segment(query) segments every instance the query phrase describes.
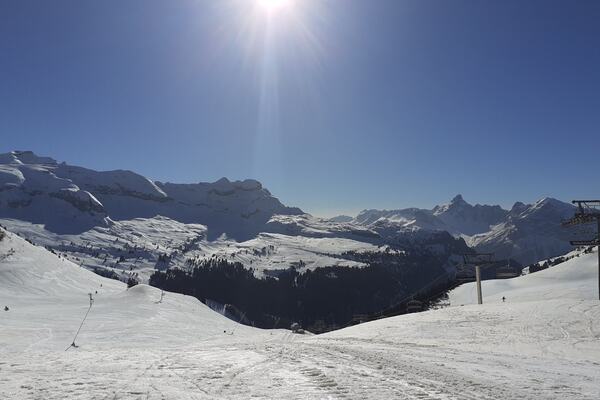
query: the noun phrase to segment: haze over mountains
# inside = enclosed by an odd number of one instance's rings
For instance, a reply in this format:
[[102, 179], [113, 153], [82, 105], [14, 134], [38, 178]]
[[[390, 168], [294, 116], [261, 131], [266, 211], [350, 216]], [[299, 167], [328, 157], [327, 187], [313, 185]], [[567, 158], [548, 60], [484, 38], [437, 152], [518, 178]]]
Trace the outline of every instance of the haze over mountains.
[[[342, 256], [346, 251], [373, 251], [388, 245], [427, 240], [434, 236], [443, 241], [441, 233], [446, 231], [478, 250], [496, 253], [496, 259], [510, 258], [524, 265], [570, 251], [569, 232], [560, 226], [562, 220], [572, 215], [574, 207], [552, 198], [544, 198], [533, 204], [516, 203], [510, 211], [497, 206], [468, 204], [459, 194], [451, 202], [430, 209], [366, 210], [355, 217], [344, 216], [328, 220], [314, 217], [297, 208], [284, 205], [256, 180], [232, 181], [223, 178], [213, 183], [180, 184], [156, 182], [134, 172], [118, 170], [101, 172], [64, 163], [26, 151], [14, 151], [0, 155], [0, 222], [26, 237], [78, 258], [81, 264], [89, 268], [102, 267], [152, 271], [155, 267], [165, 268], [172, 262], [181, 264], [190, 258], [226, 257], [260, 271], [280, 269], [295, 265], [310, 269], [322, 266], [342, 265], [357, 266], [362, 264]], [[112, 263], [114, 256], [122, 261]]]

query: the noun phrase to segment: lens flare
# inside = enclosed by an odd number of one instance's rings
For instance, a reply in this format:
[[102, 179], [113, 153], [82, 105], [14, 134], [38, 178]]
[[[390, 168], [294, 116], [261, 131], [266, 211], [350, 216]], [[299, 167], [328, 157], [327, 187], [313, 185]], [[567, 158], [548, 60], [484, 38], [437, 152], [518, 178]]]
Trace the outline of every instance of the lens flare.
[[240, 73], [247, 74], [252, 81], [257, 104], [257, 114], [251, 170], [253, 176], [268, 177], [271, 186], [285, 182], [284, 177], [283, 146], [284, 112], [294, 105], [281, 103], [287, 98], [284, 91], [294, 90], [303, 98], [314, 98], [318, 96], [316, 87], [313, 83], [325, 53], [322, 45], [320, 31], [332, 13], [325, 6], [328, 2], [321, 0], [222, 0], [217, 2], [223, 23], [218, 33], [223, 36], [214, 39], [216, 51], [227, 51], [233, 47], [239, 54]]
[[284, 9], [292, 7], [293, 3], [293, 0], [256, 0], [259, 6], [269, 13], [273, 13]]

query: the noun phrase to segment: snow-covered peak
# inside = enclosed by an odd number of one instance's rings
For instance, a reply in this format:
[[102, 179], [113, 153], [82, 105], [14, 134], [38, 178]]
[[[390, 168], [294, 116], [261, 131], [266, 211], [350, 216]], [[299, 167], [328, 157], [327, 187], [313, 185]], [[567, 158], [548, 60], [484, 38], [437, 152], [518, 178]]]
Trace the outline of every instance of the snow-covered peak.
[[572, 232], [561, 225], [562, 221], [573, 216], [575, 209], [573, 205], [551, 198], [547, 197], [528, 205], [521, 203], [515, 203], [508, 216], [503, 222], [492, 227], [491, 231], [473, 237], [470, 243], [479, 250], [486, 252], [494, 252], [497, 258], [513, 258], [524, 265], [563, 254], [571, 249], [570, 240]]
[[534, 208], [551, 207], [563, 209], [569, 209], [571, 210], [575, 208], [572, 204], [568, 203], [566, 203], [557, 199], [550, 197], [545, 197], [541, 199], [534, 203]]
[[466, 202], [463, 197], [462, 194], [458, 194], [451, 200], [451, 204], [455, 204], [466, 203]]
[[49, 157], [42, 157], [37, 155], [31, 151], [12, 151], [12, 152], [0, 154], [0, 164], [57, 164], [56, 160]]
[[[13, 218], [48, 225], [49, 220], [61, 221], [70, 221], [84, 217], [90, 221], [79, 227], [88, 228], [97, 220], [101, 225], [107, 216], [114, 220], [128, 220], [136, 218], [149, 218], [162, 215], [183, 223], [199, 223], [209, 226], [209, 237], [217, 237], [224, 233], [229, 237], [247, 239], [259, 233], [274, 214], [297, 215], [304, 213], [300, 209], [285, 206], [256, 180], [231, 181], [224, 177], [213, 183], [180, 184], [155, 182], [140, 174], [127, 170], [99, 171], [57, 162], [50, 158], [37, 156], [31, 152], [14, 151], [0, 156], [0, 190], [0, 213], [0, 217]], [[89, 220], [90, 213], [101, 213], [100, 218]]]
[[57, 175], [58, 166], [54, 160], [46, 157], [39, 157], [30, 152], [11, 152], [2, 156], [5, 163], [0, 165], [0, 217], [24, 220], [38, 224], [42, 224], [47, 228], [56, 232], [71, 233], [88, 229], [93, 226], [104, 226], [107, 222], [107, 215], [103, 205], [96, 196], [81, 188], [67, 177]]
[[570, 217], [574, 214], [575, 206], [550, 197], [545, 197], [528, 206], [519, 214], [519, 218], [530, 218], [534, 217], [539, 218], [562, 220]]
[[465, 201], [460, 193], [452, 199], [450, 203], [434, 207], [433, 214], [443, 221], [448, 227], [450, 232], [471, 235], [482, 233], [488, 231], [492, 225], [499, 223], [505, 218], [507, 211], [498, 206], [480, 205], [478, 204], [474, 206]]
[[455, 210], [461, 208], [473, 207], [468, 203], [466, 202], [461, 194], [457, 194], [449, 203], [444, 204], [434, 207], [432, 211], [436, 215], [442, 214], [451, 210]]
[[97, 171], [81, 167], [64, 164], [60, 164], [53, 170], [57, 175], [69, 179], [82, 188], [99, 195], [104, 194], [125, 195], [134, 197], [151, 198], [159, 200], [167, 197], [167, 194], [160, 189], [156, 184], [149, 179], [137, 173], [127, 170]]
[[384, 237], [393, 236], [400, 232], [417, 232], [421, 230], [441, 230], [466, 239], [470, 245], [481, 251], [496, 253], [497, 258], [510, 257], [525, 265], [546, 258], [562, 254], [570, 249], [569, 234], [561, 225], [561, 221], [573, 216], [574, 206], [549, 197], [543, 198], [533, 204], [518, 202], [508, 211], [497, 205], [471, 205], [459, 194], [448, 203], [436, 206], [432, 210], [413, 208], [398, 210], [364, 210], [352, 221], [357, 224], [369, 227]]

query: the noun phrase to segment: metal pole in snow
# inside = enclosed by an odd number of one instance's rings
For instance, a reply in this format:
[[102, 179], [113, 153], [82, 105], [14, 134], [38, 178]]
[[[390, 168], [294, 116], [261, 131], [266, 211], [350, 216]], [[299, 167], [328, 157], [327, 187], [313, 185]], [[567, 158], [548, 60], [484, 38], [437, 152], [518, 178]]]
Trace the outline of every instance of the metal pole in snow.
[[600, 217], [595, 218], [597, 219], [598, 229], [597, 234], [598, 240], [597, 238], [598, 244], [598, 279], [599, 301], [600, 299]]
[[476, 269], [477, 292], [478, 300], [478, 304], [483, 304], [482, 299], [481, 277], [481, 269], [479, 265], [476, 265], [475, 269]]

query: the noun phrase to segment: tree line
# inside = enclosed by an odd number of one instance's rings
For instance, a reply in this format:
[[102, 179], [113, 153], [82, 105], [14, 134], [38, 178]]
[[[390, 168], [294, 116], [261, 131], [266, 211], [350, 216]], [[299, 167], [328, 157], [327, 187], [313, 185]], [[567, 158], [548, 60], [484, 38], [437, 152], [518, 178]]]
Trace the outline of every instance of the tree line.
[[[204, 302], [210, 301], [232, 306], [254, 325], [263, 328], [288, 328], [295, 322], [312, 331], [324, 331], [348, 325], [356, 315], [369, 315], [398, 306], [409, 294], [419, 292], [421, 297], [427, 297], [427, 291], [420, 290], [436, 279], [447, 276], [443, 266], [449, 254], [442, 252], [431, 252], [419, 250], [414, 252], [347, 252], [344, 257], [365, 263], [366, 267], [351, 267], [333, 266], [300, 271], [294, 266], [278, 271], [276, 276], [257, 277], [254, 270], [238, 262], [231, 262], [226, 259], [216, 258], [195, 261], [192, 268], [186, 270], [175, 268], [164, 271], [156, 271], [149, 280], [150, 285], [165, 290], [193, 296]], [[434, 294], [444, 288], [439, 285], [428, 289]], [[446, 281], [442, 281], [442, 285], [450, 285], [450, 278]]]

